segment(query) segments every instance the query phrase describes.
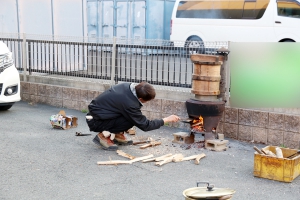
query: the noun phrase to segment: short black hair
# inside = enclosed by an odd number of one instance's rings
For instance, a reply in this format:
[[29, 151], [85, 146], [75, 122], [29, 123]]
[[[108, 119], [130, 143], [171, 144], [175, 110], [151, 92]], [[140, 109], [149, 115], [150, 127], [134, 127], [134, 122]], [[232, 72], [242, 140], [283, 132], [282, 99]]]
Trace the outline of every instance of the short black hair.
[[147, 101], [151, 100], [155, 98], [156, 94], [155, 90], [153, 86], [146, 82], [143, 82], [139, 83], [139, 84], [135, 86], [136, 92], [138, 98], [142, 98], [143, 100]]

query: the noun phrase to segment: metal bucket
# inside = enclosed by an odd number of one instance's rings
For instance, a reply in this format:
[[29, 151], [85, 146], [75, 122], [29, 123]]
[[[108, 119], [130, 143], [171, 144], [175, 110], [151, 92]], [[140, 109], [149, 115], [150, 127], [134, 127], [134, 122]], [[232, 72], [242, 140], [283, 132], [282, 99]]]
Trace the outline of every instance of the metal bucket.
[[[233, 195], [235, 192], [234, 190], [227, 188], [214, 188], [214, 186], [212, 185], [210, 186], [208, 182], [201, 182], [197, 182], [197, 187], [187, 189], [183, 191], [183, 195], [185, 198], [185, 200], [208, 200], [230, 200]], [[207, 187], [198, 187], [198, 184], [200, 183], [206, 183], [207, 185]]]

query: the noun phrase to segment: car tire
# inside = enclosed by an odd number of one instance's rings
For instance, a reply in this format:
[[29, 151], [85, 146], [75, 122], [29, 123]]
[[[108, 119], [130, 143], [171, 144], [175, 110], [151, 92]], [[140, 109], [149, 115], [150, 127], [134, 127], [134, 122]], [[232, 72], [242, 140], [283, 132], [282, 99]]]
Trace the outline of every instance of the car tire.
[[196, 54], [195, 53], [199, 54], [203, 54], [205, 53], [205, 49], [203, 41], [200, 37], [196, 36], [191, 36], [193, 37], [189, 37], [185, 43], [185, 48], [197, 48], [197, 50], [195, 51], [191, 51], [187, 50], [187, 52], [190, 54], [188, 55], [192, 54]]
[[0, 111], [5, 111], [11, 108], [13, 106], [11, 105], [6, 105], [4, 106], [0, 106]]
[[288, 39], [283, 41], [281, 42], [295, 42], [295, 41]]

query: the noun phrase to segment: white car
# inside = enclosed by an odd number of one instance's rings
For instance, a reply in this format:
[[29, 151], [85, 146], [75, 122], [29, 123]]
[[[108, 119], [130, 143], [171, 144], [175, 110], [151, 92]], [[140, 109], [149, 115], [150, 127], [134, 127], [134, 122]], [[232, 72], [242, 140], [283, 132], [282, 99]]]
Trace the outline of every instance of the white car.
[[7, 110], [11, 108], [14, 103], [19, 101], [21, 100], [20, 95], [20, 80], [19, 73], [14, 64], [12, 53], [8, 48], [6, 44], [1, 41], [0, 42], [0, 111]]

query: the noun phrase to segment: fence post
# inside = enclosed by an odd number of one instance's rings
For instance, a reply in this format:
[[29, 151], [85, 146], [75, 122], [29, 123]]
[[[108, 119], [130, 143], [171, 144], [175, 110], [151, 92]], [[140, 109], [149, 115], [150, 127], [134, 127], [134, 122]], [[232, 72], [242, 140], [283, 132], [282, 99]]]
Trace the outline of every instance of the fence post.
[[27, 64], [26, 59], [27, 55], [26, 48], [26, 35], [25, 33], [21, 34], [23, 35], [22, 50], [22, 58], [23, 74], [23, 81], [26, 82], [27, 82]]
[[[225, 87], [226, 91], [225, 92], [225, 96], [226, 104], [224, 105], [229, 106], [230, 106], [230, 84], [231, 86], [230, 82], [231, 84], [230, 71], [230, 56], [227, 57], [228, 60], [226, 62], [226, 69], [225, 67], [226, 73], [226, 80], [225, 85], [226, 83]], [[228, 49], [230, 52], [230, 40], [228, 43]]]
[[116, 67], [116, 59], [115, 61], [116, 55], [116, 37], [113, 37], [113, 41], [112, 54], [112, 60], [111, 75], [111, 85], [115, 85], [115, 81]]

